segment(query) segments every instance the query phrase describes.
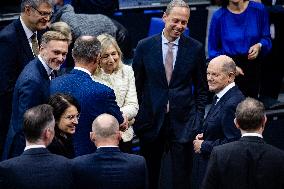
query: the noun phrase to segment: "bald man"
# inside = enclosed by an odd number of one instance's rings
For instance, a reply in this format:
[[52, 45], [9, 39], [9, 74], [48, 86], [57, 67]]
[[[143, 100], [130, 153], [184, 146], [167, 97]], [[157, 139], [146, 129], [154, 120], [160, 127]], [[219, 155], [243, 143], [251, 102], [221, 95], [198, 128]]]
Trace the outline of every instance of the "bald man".
[[119, 130], [119, 123], [114, 116], [107, 114], [100, 114], [94, 121], [92, 125], [92, 131], [90, 134], [91, 141], [95, 143], [97, 149], [95, 153], [90, 154], [78, 157], [73, 160], [73, 167], [74, 179], [76, 188], [83, 188], [87, 189], [91, 188], [108, 189], [114, 188], [119, 189], [143, 189], [147, 188], [147, 172], [145, 160], [142, 156], [120, 152], [118, 145], [121, 138]]
[[244, 98], [244, 96], [234, 82], [236, 74], [236, 65], [234, 61], [229, 57], [224, 55], [220, 55], [210, 61], [207, 70], [207, 76], [209, 91], [215, 93], [213, 102], [211, 107], [206, 117], [200, 134], [198, 134], [193, 142], [195, 154], [194, 155], [193, 176], [197, 178], [193, 178], [194, 184], [194, 188], [200, 188], [200, 185], [203, 179], [211, 151], [212, 151], [213, 147], [237, 140], [240, 138], [241, 134], [239, 130], [235, 127], [234, 123], [235, 111], [237, 106]]

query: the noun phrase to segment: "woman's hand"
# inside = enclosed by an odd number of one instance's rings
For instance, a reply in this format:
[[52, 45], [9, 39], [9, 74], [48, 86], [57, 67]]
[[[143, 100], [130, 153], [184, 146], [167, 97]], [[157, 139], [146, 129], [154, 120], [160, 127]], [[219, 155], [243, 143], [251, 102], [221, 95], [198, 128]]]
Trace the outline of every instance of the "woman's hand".
[[251, 47], [250, 48], [248, 54], [248, 58], [249, 60], [253, 60], [253, 59], [257, 58], [258, 54], [259, 55], [261, 48], [261, 43], [258, 43], [256, 44]]

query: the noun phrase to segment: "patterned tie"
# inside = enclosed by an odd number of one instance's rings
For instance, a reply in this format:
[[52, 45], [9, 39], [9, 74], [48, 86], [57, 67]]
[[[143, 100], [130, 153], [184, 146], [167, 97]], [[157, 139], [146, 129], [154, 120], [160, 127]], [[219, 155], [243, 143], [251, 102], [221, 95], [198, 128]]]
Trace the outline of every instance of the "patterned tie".
[[39, 47], [37, 39], [37, 36], [35, 32], [31, 37], [32, 50], [34, 55], [37, 56], [39, 53]]
[[56, 73], [54, 69], [52, 72], [51, 70], [50, 76], [50, 80], [54, 79], [56, 77]]
[[167, 42], [168, 48], [168, 49], [165, 60], [165, 65], [164, 65], [165, 67], [166, 77], [169, 85], [170, 82], [173, 70], [173, 46], [174, 44], [169, 42], [168, 44]]

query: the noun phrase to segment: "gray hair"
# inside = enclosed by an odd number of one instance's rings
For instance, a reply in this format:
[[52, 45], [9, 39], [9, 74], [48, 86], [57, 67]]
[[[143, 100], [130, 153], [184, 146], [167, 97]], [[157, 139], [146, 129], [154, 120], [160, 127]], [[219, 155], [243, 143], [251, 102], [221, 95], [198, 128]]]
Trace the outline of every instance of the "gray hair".
[[236, 74], [236, 65], [233, 59], [228, 56], [224, 55], [220, 55], [216, 57], [211, 60], [210, 63], [214, 63], [215, 64], [217, 63], [222, 64], [222, 72], [228, 74], [232, 72], [232, 73]]
[[184, 2], [186, 1], [180, 0], [172, 0], [167, 6], [165, 13], [168, 15], [170, 14], [171, 10], [175, 7], [184, 7], [189, 9], [189, 7], [188, 3]]
[[236, 109], [235, 116], [238, 124], [242, 130], [251, 131], [255, 130], [261, 127], [263, 125], [261, 125], [265, 116], [265, 108], [263, 104], [259, 101], [255, 99], [248, 97], [240, 103], [238, 105]]
[[109, 114], [101, 114], [95, 119], [92, 125], [92, 129], [94, 133], [95, 131], [96, 136], [100, 138], [107, 139], [105, 138], [110, 138], [116, 134], [119, 130], [119, 124], [116, 118], [113, 116]]
[[101, 50], [101, 44], [97, 38], [93, 36], [80, 36], [75, 42], [72, 51], [72, 55], [75, 61], [82, 61], [82, 59], [84, 63], [88, 63], [96, 59], [99, 54], [100, 54]]
[[41, 137], [45, 128], [52, 126], [54, 127], [55, 126], [51, 124], [54, 123], [53, 109], [50, 105], [46, 104], [41, 104], [43, 105], [39, 105], [27, 110], [24, 115], [23, 118], [23, 131], [27, 141], [31, 142], [35, 142], [39, 140]]
[[25, 7], [28, 6], [35, 7], [33, 8], [38, 8], [42, 3], [46, 3], [50, 5], [52, 8], [54, 4], [54, 0], [22, 0], [21, 3], [21, 12], [24, 12], [25, 11]]

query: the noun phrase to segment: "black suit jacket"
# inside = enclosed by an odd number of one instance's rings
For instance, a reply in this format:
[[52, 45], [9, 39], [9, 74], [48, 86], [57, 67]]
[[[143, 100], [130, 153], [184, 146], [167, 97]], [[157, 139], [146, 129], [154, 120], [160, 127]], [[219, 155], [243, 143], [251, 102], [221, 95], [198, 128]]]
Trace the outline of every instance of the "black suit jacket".
[[120, 151], [118, 147], [102, 147], [97, 149], [95, 153], [77, 157], [73, 161], [73, 170], [74, 180], [76, 188], [93, 189], [93, 188], [100, 189], [146, 189], [148, 184], [147, 183], [147, 172], [145, 160], [142, 156], [131, 154], [124, 153]]
[[34, 56], [28, 42], [26, 35], [19, 19], [17, 19], [0, 31], [0, 93], [0, 152], [1, 155], [1, 146], [5, 139], [6, 134], [10, 120], [12, 99], [12, 95], [15, 84], [18, 77], [20, 73], [26, 64], [34, 58]]
[[68, 159], [61, 156], [55, 155], [50, 153], [47, 149], [43, 148], [37, 148], [24, 151], [22, 155], [18, 156], [18, 157], [7, 160], [0, 163], [0, 188], [7, 189], [67, 189], [72, 188], [72, 178], [71, 165]]
[[219, 146], [214, 148], [211, 155], [207, 171], [202, 188], [205, 189], [267, 189], [269, 188], [274, 189], [284, 189], [284, 152], [272, 146], [265, 143], [262, 138], [250, 136], [247, 137], [243, 137], [238, 141]]
[[162, 39], [160, 34], [139, 41], [135, 54], [133, 62], [133, 67], [135, 75], [138, 99], [140, 107], [136, 119], [134, 127], [135, 132], [140, 138], [141, 142], [150, 142], [156, 139], [163, 124], [166, 110], [167, 103], [169, 100], [170, 112], [170, 121], [173, 135], [171, 140], [183, 143], [191, 140], [197, 129], [201, 124], [204, 114], [204, 109], [207, 98], [207, 91], [208, 89], [206, 77], [206, 69], [204, 51], [201, 43], [189, 37], [182, 35], [179, 41], [177, 56], [171, 80], [168, 86], [162, 55]]
[[208, 114], [204, 122], [203, 129], [203, 137], [204, 141], [202, 145], [201, 151], [203, 155], [209, 159], [210, 154], [214, 146], [224, 144], [236, 140], [238, 140], [241, 136], [240, 130], [235, 127], [234, 121], [236, 108], [239, 103], [245, 98], [244, 96], [237, 86], [235, 86], [229, 90], [222, 96], [218, 102], [214, 107]]

